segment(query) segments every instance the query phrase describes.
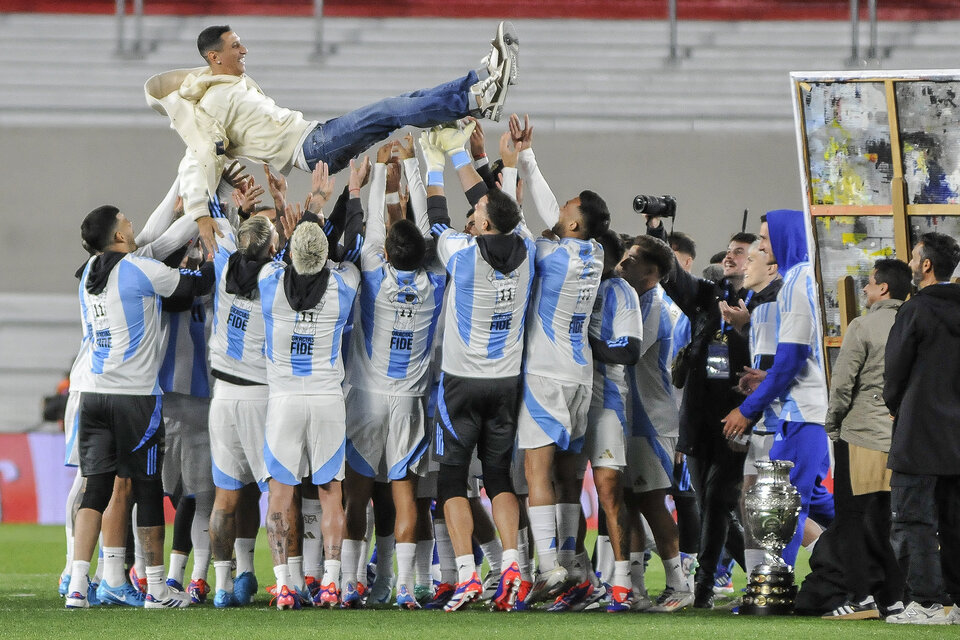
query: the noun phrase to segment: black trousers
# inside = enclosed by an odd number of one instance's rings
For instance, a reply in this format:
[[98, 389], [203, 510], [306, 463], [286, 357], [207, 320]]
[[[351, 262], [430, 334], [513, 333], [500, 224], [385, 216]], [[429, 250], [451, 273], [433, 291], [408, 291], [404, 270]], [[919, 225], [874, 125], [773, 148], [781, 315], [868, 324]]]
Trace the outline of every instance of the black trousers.
[[699, 563], [695, 579], [698, 589], [712, 588], [716, 568], [724, 547], [740, 565], [744, 566], [744, 534], [740, 518], [739, 503], [746, 452], [735, 452], [721, 443], [700, 455], [687, 457], [693, 483], [699, 501], [701, 521]]
[[895, 554], [906, 576], [906, 601], [911, 600], [927, 606], [935, 602], [960, 604], [960, 475], [942, 476], [908, 474], [893, 472], [891, 480], [891, 526], [890, 539]]

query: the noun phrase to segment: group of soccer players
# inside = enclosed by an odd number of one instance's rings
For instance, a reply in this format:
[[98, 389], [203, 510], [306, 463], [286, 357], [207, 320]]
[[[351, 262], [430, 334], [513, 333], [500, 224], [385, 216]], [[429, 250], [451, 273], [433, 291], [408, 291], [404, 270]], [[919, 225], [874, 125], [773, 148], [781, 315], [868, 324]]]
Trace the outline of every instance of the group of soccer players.
[[[504, 612], [540, 605], [554, 612], [585, 609], [673, 611], [693, 603], [691, 565], [680, 558], [677, 526], [664, 500], [671, 490], [679, 416], [669, 371], [677, 312], [658, 283], [674, 269], [674, 252], [661, 240], [641, 235], [626, 252], [602, 197], [585, 189], [561, 205], [537, 167], [531, 122], [512, 115], [494, 167], [487, 161], [480, 123], [470, 115], [499, 119], [508, 85], [516, 84], [518, 38], [509, 23], [502, 23], [480, 71], [440, 87], [395, 98], [319, 125], [277, 106], [244, 73], [245, 46], [228, 26], [205, 29], [197, 45], [208, 66], [185, 76], [151, 78], [146, 92], [188, 143], [177, 180], [140, 235], [119, 209], [102, 205], [85, 216], [80, 233], [91, 258], [78, 273], [84, 341], [71, 375], [68, 454], [81, 470], [69, 503], [68, 558], [60, 586], [68, 609], [98, 603], [175, 609], [212, 598], [215, 607], [247, 606], [260, 586], [252, 568], [260, 491], [269, 491], [266, 525], [276, 580], [270, 591], [277, 608], [358, 607], [391, 599], [401, 608], [458, 610], [479, 599]], [[606, 524], [594, 562], [586, 555], [580, 493], [589, 462]], [[445, 195], [444, 170], [451, 163], [470, 206], [464, 231], [453, 230]], [[285, 180], [267, 166], [313, 168], [310, 194], [304, 207], [288, 203]], [[224, 151], [263, 162], [274, 207], [259, 204], [265, 189], [234, 166], [224, 170]], [[666, 585], [655, 602], [648, 597], [643, 574], [647, 546], [655, 546], [666, 570]], [[169, 574], [164, 572], [163, 492], [178, 506]], [[356, 155], [404, 124], [425, 130], [379, 147], [374, 164]], [[368, 585], [367, 559], [372, 522], [376, 520], [376, 579]], [[334, 173], [349, 163], [349, 182], [336, 199]], [[93, 582], [88, 575], [98, 536], [102, 553]], [[183, 570], [192, 545], [195, 565], [187, 589]], [[490, 569], [482, 582], [475, 547], [481, 547]], [[492, 507], [489, 515], [479, 501], [481, 485]], [[133, 506], [135, 540], [126, 540]], [[216, 588], [205, 582], [212, 558]], [[128, 574], [127, 550], [137, 549]]]

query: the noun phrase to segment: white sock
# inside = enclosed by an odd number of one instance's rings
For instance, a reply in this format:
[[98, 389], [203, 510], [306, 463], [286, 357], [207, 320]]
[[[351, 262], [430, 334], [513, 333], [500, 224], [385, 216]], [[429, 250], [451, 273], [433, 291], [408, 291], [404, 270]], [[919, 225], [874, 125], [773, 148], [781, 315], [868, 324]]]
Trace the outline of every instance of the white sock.
[[574, 557], [576, 553], [576, 542], [579, 525], [579, 520], [581, 508], [579, 504], [559, 503], [555, 507], [556, 512], [557, 534], [558, 562], [570, 572], [573, 568]]
[[74, 480], [69, 491], [65, 505], [66, 512], [65, 517], [66, 556], [63, 574], [70, 574], [72, 567], [74, 543], [74, 519], [75, 509], [79, 504], [81, 498], [80, 493], [84, 479], [78, 469], [75, 475]]
[[303, 567], [305, 575], [317, 578], [322, 575], [323, 538], [320, 525], [322, 514], [320, 503], [318, 499], [302, 498], [303, 539]]
[[456, 584], [457, 580], [457, 567], [455, 559], [455, 554], [448, 530], [444, 520], [434, 519], [434, 527], [436, 542], [441, 574], [441, 582], [451, 584]]
[[288, 566], [285, 562], [284, 563], [274, 566], [274, 572], [276, 580], [276, 593], [279, 595], [283, 587], [290, 587], [290, 579]]
[[68, 596], [75, 592], [79, 592], [86, 598], [89, 581], [88, 577], [90, 566], [90, 562], [75, 559], [72, 563], [71, 570], [71, 577], [68, 589]]
[[104, 579], [107, 585], [114, 587], [119, 587], [123, 585], [125, 581], [124, 570], [125, 548], [121, 547], [113, 548], [109, 547], [103, 549], [104, 554], [103, 558], [104, 572]]
[[324, 562], [324, 575], [321, 583], [325, 585], [333, 582], [338, 592], [340, 591], [341, 585], [341, 573], [342, 567], [341, 560], [334, 560], [326, 559]]
[[66, 545], [65, 564], [62, 573], [68, 575], [72, 567], [74, 542], [72, 532], [67, 534], [66, 541]]
[[416, 584], [421, 585], [428, 586], [432, 584], [431, 568], [434, 542], [431, 538], [430, 540], [421, 540], [416, 543]]
[[551, 570], [557, 566], [557, 543], [556, 510], [555, 505], [545, 505], [541, 506], [532, 506], [528, 508], [528, 512], [530, 523], [530, 528], [533, 535], [535, 548], [538, 558], [538, 566], [541, 573]]
[[646, 595], [647, 591], [645, 584], [645, 571], [644, 552], [630, 552], [630, 567], [631, 579], [634, 589], [638, 590], [641, 594]]
[[458, 584], [468, 582], [476, 571], [476, 565], [472, 554], [467, 554], [462, 556], [457, 556], [455, 559], [457, 570]]
[[615, 570], [615, 556], [608, 536], [598, 536], [596, 544], [595, 552], [597, 556], [597, 567], [603, 581], [613, 584], [613, 574]]
[[764, 563], [765, 557], [765, 551], [762, 549], [752, 548], [748, 548], [744, 550], [746, 572], [748, 577], [748, 578], [757, 566]]
[[808, 545], [803, 545], [806, 550], [812, 555], [815, 547], [819, 539], [819, 537], [810, 542]]
[[236, 538], [234, 546], [236, 559], [236, 573], [238, 576], [244, 573], [255, 573], [254, 564], [255, 538]]
[[162, 564], [155, 566], [147, 566], [145, 570], [147, 582], [147, 593], [157, 599], [162, 600], [167, 597], [168, 588], [164, 579], [164, 568]]
[[519, 553], [517, 549], [506, 549], [502, 551], [502, 557], [500, 567], [500, 573], [502, 573], [508, 569], [515, 561], [519, 565]]
[[572, 564], [571, 574], [580, 584], [587, 579], [596, 586], [599, 584], [595, 573], [592, 569], [589, 556], [585, 551], [575, 554]]
[[623, 587], [630, 589], [632, 588], [631, 572], [630, 561], [614, 561], [614, 568], [610, 583], [612, 586]]
[[301, 593], [305, 592], [305, 582], [303, 566], [303, 556], [288, 556], [287, 564], [290, 580], [287, 586], [297, 588]]
[[377, 544], [377, 551], [376, 574], [379, 581], [393, 576], [393, 563], [396, 544], [394, 534], [382, 536], [378, 534], [376, 538]]
[[[139, 527], [134, 524], [133, 528], [134, 548], [134, 569], [139, 580], [145, 578], [146, 567], [144, 554], [138, 531]], [[137, 505], [134, 503], [131, 513], [131, 522], [136, 523], [137, 513]]]
[[666, 575], [666, 587], [681, 591], [685, 590], [686, 584], [683, 574], [681, 557], [678, 554], [676, 557], [668, 559], [660, 558], [663, 562], [664, 568]]
[[417, 543], [396, 543], [397, 571], [397, 590], [402, 586], [407, 586], [408, 592], [413, 593], [414, 583], [414, 569], [416, 558]]
[[211, 553], [209, 547], [205, 550], [194, 547], [194, 559], [191, 576], [191, 580], [207, 580], [211, 557]]
[[499, 572], [498, 568], [502, 566], [503, 552], [503, 548], [498, 538], [494, 537], [491, 541], [479, 544], [488, 563], [491, 572]]
[[98, 560], [96, 570], [94, 576], [93, 581], [98, 583], [102, 580], [102, 576], [104, 569], [103, 557], [103, 553], [102, 536], [100, 538], [100, 543], [98, 546]]
[[196, 509], [191, 528], [191, 538], [193, 546], [193, 564], [191, 576], [191, 580], [207, 580], [211, 556], [209, 525], [214, 499], [214, 491], [202, 491], [195, 494]]
[[518, 563], [520, 567], [521, 575], [521, 579], [525, 581], [532, 581], [531, 568], [531, 559], [529, 547], [528, 528], [524, 527], [518, 531], [518, 545], [517, 549], [519, 558]]
[[225, 561], [214, 561], [215, 576], [216, 582], [216, 589], [232, 592], [234, 587], [232, 573], [232, 561], [227, 560]]
[[356, 585], [358, 581], [357, 569], [359, 561], [358, 560], [363, 545], [363, 541], [343, 539], [341, 550], [342, 576], [342, 580], [344, 584], [352, 584]]
[[189, 556], [171, 552], [169, 561], [170, 565], [167, 577], [168, 579], [172, 579], [182, 585], [183, 583], [186, 564]]
[[366, 584], [367, 568], [367, 562], [370, 556], [370, 548], [369, 537], [365, 537], [360, 543], [359, 552], [357, 557], [356, 578], [356, 582], [360, 584]]

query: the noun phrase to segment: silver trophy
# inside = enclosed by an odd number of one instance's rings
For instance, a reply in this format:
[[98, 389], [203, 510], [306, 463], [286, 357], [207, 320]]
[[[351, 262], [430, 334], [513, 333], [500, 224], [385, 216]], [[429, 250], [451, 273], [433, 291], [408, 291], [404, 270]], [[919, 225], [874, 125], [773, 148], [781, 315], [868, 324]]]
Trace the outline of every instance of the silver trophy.
[[789, 472], [794, 466], [792, 462], [780, 460], [760, 460], [755, 463], [759, 474], [756, 483], [745, 495], [745, 523], [754, 539], [765, 552], [765, 561], [752, 571], [739, 613], [751, 615], [784, 615], [792, 612], [796, 591], [793, 568], [785, 563], [781, 556], [783, 549], [794, 536], [801, 507], [800, 495], [789, 479]]

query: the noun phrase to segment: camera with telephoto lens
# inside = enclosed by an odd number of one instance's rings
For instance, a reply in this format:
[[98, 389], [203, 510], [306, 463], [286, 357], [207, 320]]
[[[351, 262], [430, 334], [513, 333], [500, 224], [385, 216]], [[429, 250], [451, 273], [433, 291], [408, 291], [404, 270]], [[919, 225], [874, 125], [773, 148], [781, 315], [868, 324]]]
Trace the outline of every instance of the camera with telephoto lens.
[[669, 195], [658, 196], [644, 195], [636, 195], [633, 201], [633, 209], [635, 213], [658, 217], [674, 218], [676, 214], [676, 197]]

